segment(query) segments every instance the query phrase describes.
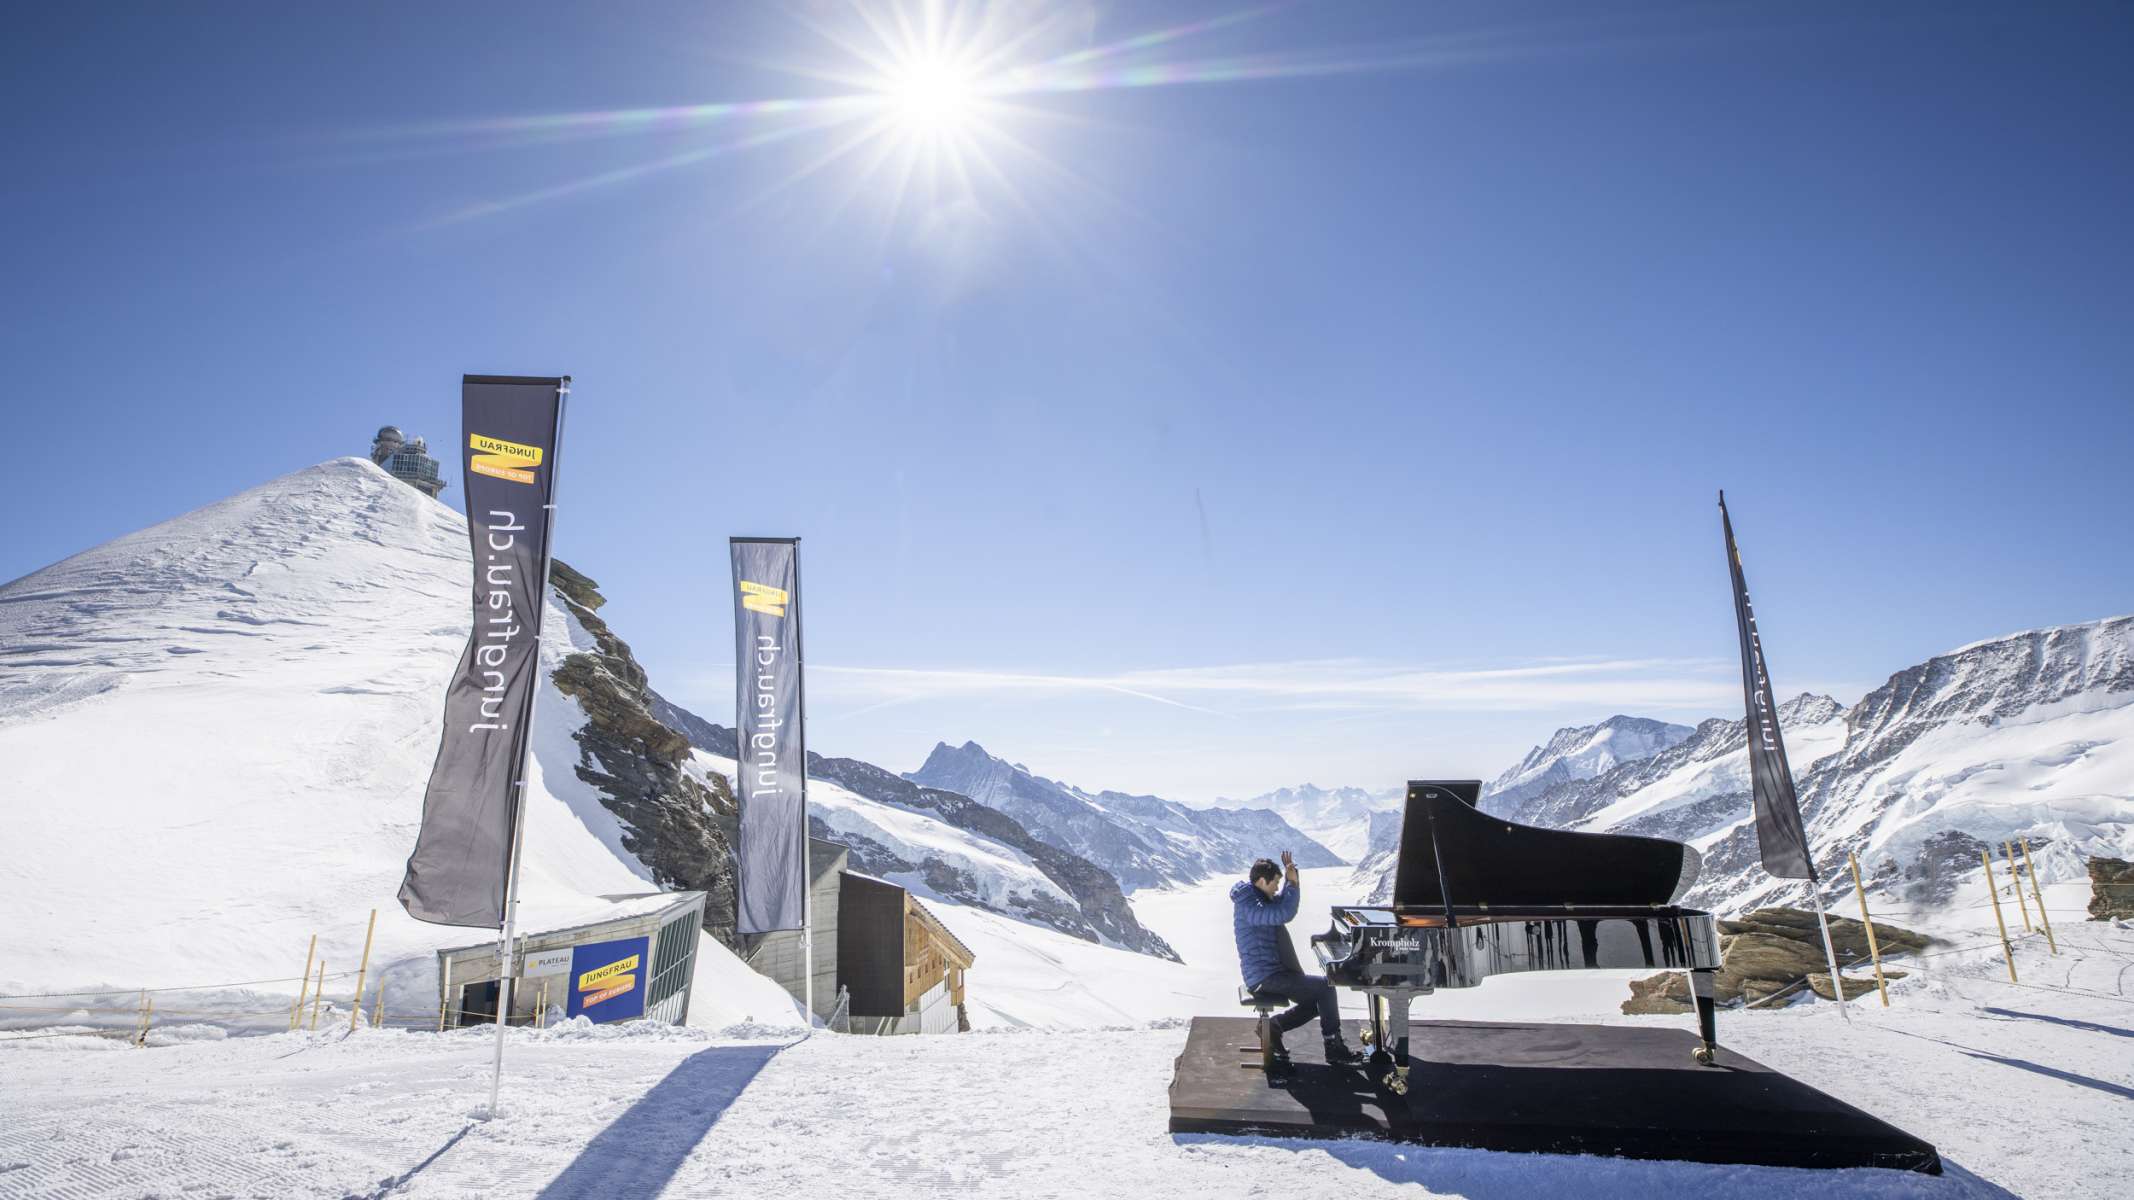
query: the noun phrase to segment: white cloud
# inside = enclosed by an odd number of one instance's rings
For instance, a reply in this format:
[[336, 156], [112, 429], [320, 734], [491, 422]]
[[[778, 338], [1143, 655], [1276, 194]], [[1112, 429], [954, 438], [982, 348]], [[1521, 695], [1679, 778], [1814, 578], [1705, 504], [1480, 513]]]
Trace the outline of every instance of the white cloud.
[[1718, 711], [1740, 698], [1733, 663], [1721, 660], [1635, 659], [1558, 660], [1480, 669], [1446, 669], [1346, 659], [1156, 669], [1104, 674], [1071, 674], [970, 669], [810, 666], [811, 689], [821, 698], [871, 708], [916, 701], [1006, 695], [1042, 696], [1106, 691], [1190, 711], [1229, 717], [1276, 711], [1344, 712], [1477, 710], [1507, 712], [1599, 707], [1617, 710]]

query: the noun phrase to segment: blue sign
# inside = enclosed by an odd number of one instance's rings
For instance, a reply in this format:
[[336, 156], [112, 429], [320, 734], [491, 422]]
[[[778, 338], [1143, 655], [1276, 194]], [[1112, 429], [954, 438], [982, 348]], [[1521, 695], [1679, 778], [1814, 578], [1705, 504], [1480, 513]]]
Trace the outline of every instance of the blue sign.
[[573, 946], [566, 1011], [567, 1017], [585, 1016], [596, 1022], [609, 1022], [640, 1017], [644, 1014], [646, 993], [651, 983], [647, 937]]

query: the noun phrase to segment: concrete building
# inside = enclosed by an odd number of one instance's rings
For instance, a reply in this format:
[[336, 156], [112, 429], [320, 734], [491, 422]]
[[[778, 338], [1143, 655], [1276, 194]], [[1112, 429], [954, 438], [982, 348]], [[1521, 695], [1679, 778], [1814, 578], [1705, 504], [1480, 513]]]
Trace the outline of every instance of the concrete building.
[[[603, 897], [579, 913], [586, 919], [571, 924], [551, 922], [520, 934], [514, 956], [516, 977], [508, 1023], [528, 1024], [583, 1015], [596, 1022], [648, 1019], [670, 1024], [686, 1022], [705, 896], [701, 891]], [[444, 1027], [493, 1023], [498, 1005], [500, 966], [495, 940], [481, 944], [439, 951], [440, 1015]]]
[[434, 498], [448, 485], [441, 477], [439, 461], [427, 455], [426, 441], [420, 436], [408, 440], [397, 427], [386, 426], [380, 428], [374, 439], [370, 454], [371, 460], [402, 481]]

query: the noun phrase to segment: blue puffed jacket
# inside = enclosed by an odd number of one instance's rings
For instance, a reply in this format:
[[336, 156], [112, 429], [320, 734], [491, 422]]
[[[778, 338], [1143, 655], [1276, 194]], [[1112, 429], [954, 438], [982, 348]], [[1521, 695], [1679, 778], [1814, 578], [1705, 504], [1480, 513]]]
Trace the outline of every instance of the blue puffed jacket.
[[1249, 987], [1255, 987], [1284, 966], [1281, 941], [1288, 936], [1284, 926], [1299, 912], [1300, 888], [1297, 883], [1289, 883], [1272, 901], [1248, 881], [1240, 880], [1229, 890], [1233, 906], [1233, 927], [1243, 981]]

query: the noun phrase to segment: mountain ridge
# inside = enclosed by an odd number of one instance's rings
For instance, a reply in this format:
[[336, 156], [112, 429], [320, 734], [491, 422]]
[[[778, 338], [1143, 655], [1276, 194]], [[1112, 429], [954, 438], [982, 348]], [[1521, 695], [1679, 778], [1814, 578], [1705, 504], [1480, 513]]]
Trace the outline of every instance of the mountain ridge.
[[1272, 812], [1261, 809], [1198, 809], [1162, 798], [1113, 791], [1091, 792], [1046, 778], [988, 752], [973, 740], [957, 748], [939, 742], [919, 769], [905, 774], [906, 780], [958, 793], [1012, 816], [1040, 838], [1109, 870], [1126, 890], [1191, 884], [1217, 874], [1240, 872], [1255, 859], [1285, 848], [1293, 850], [1301, 866], [1337, 866], [1343, 860]]

